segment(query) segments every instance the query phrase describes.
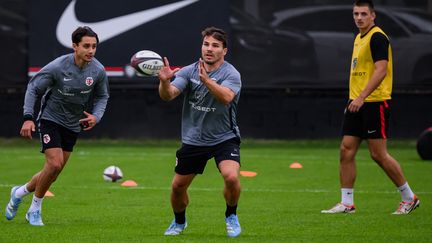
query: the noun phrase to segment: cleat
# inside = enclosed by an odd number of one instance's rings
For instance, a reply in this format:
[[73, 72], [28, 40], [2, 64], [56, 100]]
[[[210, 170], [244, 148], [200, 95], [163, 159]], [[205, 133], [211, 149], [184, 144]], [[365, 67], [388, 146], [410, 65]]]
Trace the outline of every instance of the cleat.
[[418, 196], [414, 195], [414, 200], [411, 202], [406, 202], [402, 201], [397, 209], [393, 214], [397, 215], [408, 214], [410, 213], [418, 207], [419, 207], [420, 203], [420, 200], [416, 197]]
[[239, 223], [237, 215], [233, 214], [230, 215], [230, 216], [225, 219], [226, 223], [226, 228], [228, 237], [236, 237], [240, 235], [241, 231], [241, 227]]
[[26, 215], [26, 219], [31, 225], [36, 226], [44, 226], [43, 222], [42, 221], [41, 214], [40, 210], [35, 210], [37, 211], [27, 212]]
[[332, 208], [328, 210], [322, 210], [321, 213], [331, 214], [340, 213], [355, 213], [355, 207], [354, 205], [350, 206], [345, 205], [341, 203], [338, 203]]
[[184, 230], [187, 226], [187, 222], [186, 222], [183, 224], [179, 224], [175, 222], [175, 218], [165, 232], [164, 235], [171, 236], [175, 235], [179, 235], [180, 233], [184, 231]]
[[9, 202], [5, 210], [5, 216], [7, 220], [12, 220], [16, 215], [18, 208], [22, 201], [22, 198], [19, 198], [15, 197], [15, 191], [21, 186], [16, 186], [11, 189], [11, 197]]

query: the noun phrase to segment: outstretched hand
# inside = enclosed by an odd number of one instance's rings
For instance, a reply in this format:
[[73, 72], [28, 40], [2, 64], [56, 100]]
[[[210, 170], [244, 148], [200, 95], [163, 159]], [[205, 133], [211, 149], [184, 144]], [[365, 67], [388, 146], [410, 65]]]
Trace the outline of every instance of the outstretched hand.
[[199, 60], [199, 74], [200, 80], [204, 83], [206, 83], [208, 81], [209, 77], [206, 69], [205, 68], [204, 63], [201, 57]]
[[86, 118], [80, 119], [79, 122], [84, 131], [90, 130], [91, 129], [96, 125], [97, 121], [96, 117], [93, 115], [85, 111], [84, 110], [84, 114], [86, 115]]
[[158, 76], [160, 80], [160, 81], [165, 82], [171, 80], [171, 79], [175, 74], [176, 72], [180, 70], [180, 68], [176, 68], [172, 70], [170, 67], [169, 61], [168, 61], [167, 57], [164, 57], [164, 65], [159, 72]]

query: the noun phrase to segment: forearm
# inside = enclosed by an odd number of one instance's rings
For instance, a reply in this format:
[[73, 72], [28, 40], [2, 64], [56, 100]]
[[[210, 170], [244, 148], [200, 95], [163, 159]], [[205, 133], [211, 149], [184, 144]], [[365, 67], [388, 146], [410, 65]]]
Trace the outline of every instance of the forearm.
[[160, 80], [159, 87], [159, 94], [162, 100], [167, 101], [169, 101], [173, 99], [177, 96], [176, 93], [176, 88], [170, 84], [170, 81], [164, 81]]
[[218, 83], [211, 79], [208, 79], [202, 82], [205, 84], [209, 91], [217, 101], [225, 105], [229, 104], [234, 98], [235, 96], [234, 92], [230, 89], [221, 85], [218, 84]]
[[101, 97], [94, 100], [94, 105], [92, 113], [96, 118], [96, 122], [99, 123], [99, 122], [102, 118], [105, 112], [108, 101], [108, 95]]
[[384, 64], [386, 65], [377, 65], [375, 70], [366, 86], [360, 94], [359, 97], [366, 99], [373, 91], [377, 89], [377, 88], [381, 83], [384, 79], [387, 74], [387, 63]]
[[26, 91], [24, 101], [23, 111], [23, 115], [27, 117], [33, 117], [34, 115], [34, 108], [36, 101], [38, 98], [38, 96], [34, 89], [31, 88], [30, 85], [29, 85]]

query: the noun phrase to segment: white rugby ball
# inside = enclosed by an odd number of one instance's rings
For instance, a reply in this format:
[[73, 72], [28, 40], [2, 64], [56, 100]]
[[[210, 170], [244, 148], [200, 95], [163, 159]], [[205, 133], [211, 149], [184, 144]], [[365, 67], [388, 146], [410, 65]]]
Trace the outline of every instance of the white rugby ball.
[[123, 178], [123, 174], [120, 168], [116, 166], [113, 165], [106, 168], [103, 173], [103, 179], [108, 182], [114, 182], [119, 181]]
[[160, 70], [164, 65], [163, 59], [160, 55], [153, 51], [147, 50], [141, 50], [134, 54], [131, 58], [130, 65], [134, 68], [138, 75], [155, 76], [157, 76]]

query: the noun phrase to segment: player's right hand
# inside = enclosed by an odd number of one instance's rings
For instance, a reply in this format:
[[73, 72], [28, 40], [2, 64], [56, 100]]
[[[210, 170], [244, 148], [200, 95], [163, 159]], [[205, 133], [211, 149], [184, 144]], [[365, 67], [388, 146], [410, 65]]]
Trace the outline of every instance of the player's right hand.
[[20, 135], [23, 137], [27, 138], [32, 139], [32, 132], [35, 132], [35, 125], [33, 121], [31, 120], [27, 120], [26, 122], [25, 120], [20, 131]]
[[158, 74], [159, 80], [162, 82], [166, 82], [170, 80], [180, 68], [176, 68], [172, 70], [170, 67], [169, 61], [168, 61], [167, 57], [164, 57], [164, 67], [162, 67]]

